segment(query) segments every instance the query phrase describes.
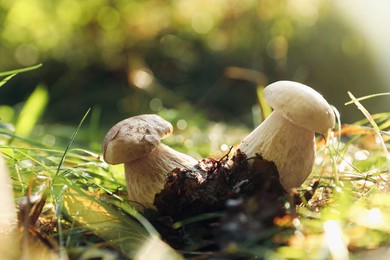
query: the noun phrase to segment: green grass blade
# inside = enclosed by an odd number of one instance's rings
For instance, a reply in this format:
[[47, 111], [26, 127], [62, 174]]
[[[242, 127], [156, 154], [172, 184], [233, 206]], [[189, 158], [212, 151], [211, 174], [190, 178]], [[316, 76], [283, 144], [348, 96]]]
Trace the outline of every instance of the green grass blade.
[[43, 64], [39, 64], [37, 65], [36, 65], [20, 69], [12, 70], [4, 72], [0, 72], [0, 77], [8, 76], [11, 75], [25, 72], [29, 71], [34, 70], [41, 67], [42, 65]]
[[29, 97], [25, 103], [22, 109], [15, 125], [15, 135], [28, 136], [31, 132], [44, 111], [48, 102], [49, 96], [47, 89], [42, 85], [38, 85], [31, 95]]
[[57, 219], [58, 235], [60, 248], [59, 250], [60, 255], [60, 259], [68, 259], [65, 246], [65, 241], [63, 232], [62, 221], [62, 214], [61, 214], [63, 210], [63, 199], [64, 193], [67, 189], [67, 188], [66, 184], [62, 189], [61, 193], [57, 198], [55, 201], [56, 205], [56, 213]]
[[27, 144], [34, 145], [34, 146], [42, 148], [42, 149], [47, 148], [45, 145], [38, 141], [34, 140], [31, 138], [25, 137], [18, 135], [17, 135], [13, 133], [8, 130], [2, 130], [0, 127], [0, 135], [3, 135], [9, 137], [9, 139], [14, 140], [12, 139], [17, 139], [21, 141], [26, 143]]
[[263, 117], [262, 120], [263, 121], [272, 113], [272, 109], [271, 108], [266, 102], [263, 96], [264, 88], [263, 86], [258, 86], [256, 89], [257, 96], [259, 104], [261, 109], [262, 117]]
[[177, 222], [173, 223], [172, 227], [176, 229], [180, 228], [186, 225], [202, 221], [206, 220], [211, 219], [219, 218], [223, 216], [223, 212], [212, 212], [210, 213], [206, 213], [198, 215], [185, 219], [181, 220]]
[[[63, 259], [67, 259], [66, 254], [65, 247], [64, 249], [65, 243], [64, 236], [62, 232], [62, 225], [61, 220], [62, 218], [60, 213], [62, 212], [63, 204], [63, 193], [66, 191], [67, 187], [66, 184], [63, 189], [60, 197], [56, 199], [55, 200], [56, 207], [59, 207], [57, 211], [57, 220], [59, 237], [60, 249], [60, 257]], [[84, 121], [88, 115], [90, 111], [90, 109], [88, 109], [86, 113], [85, 113], [78, 126], [74, 133], [72, 135], [58, 165], [55, 175], [53, 179], [54, 184], [55, 180], [59, 173], [70, 147], [72, 144], [76, 136]]]
[[0, 81], [0, 87], [1, 87], [5, 84], [12, 78], [16, 75], [18, 75], [16, 73], [14, 74], [12, 74], [7, 77], [4, 79]]
[[58, 165], [57, 170], [55, 176], [55, 177], [58, 175], [64, 161], [68, 151], [74, 140], [78, 132], [82, 125], [89, 113], [91, 109], [89, 108], [86, 113], [85, 113], [78, 126], [76, 130], [72, 135], [68, 144], [64, 152]]

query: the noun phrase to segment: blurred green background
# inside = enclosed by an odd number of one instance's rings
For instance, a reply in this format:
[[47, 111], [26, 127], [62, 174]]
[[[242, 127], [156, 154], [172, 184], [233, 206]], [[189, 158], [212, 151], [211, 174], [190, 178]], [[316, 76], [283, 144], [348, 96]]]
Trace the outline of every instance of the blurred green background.
[[[0, 71], [4, 71], [42, 63], [43, 67], [36, 70], [18, 75], [0, 89], [1, 123], [17, 121], [16, 116], [26, 100], [38, 85], [40, 90], [47, 91], [47, 104], [40, 118], [40, 124], [51, 126], [40, 130], [47, 133], [56, 133], [55, 126], [76, 125], [89, 107], [93, 109], [90, 115], [89, 130], [84, 136], [94, 142], [95, 149], [109, 127], [124, 118], [141, 113], [158, 113], [173, 121], [176, 131], [185, 130], [188, 125], [198, 125], [198, 132], [209, 122], [220, 122], [224, 125], [251, 129], [262, 119], [258, 117], [256, 88], [278, 80], [287, 79], [301, 82], [311, 86], [323, 94], [328, 101], [339, 109], [343, 121], [349, 123], [364, 117], [354, 106], [343, 106], [349, 99], [347, 93], [349, 89], [356, 97], [388, 91], [388, 84], [378, 68], [378, 63], [368, 36], [359, 30], [359, 24], [344, 16], [355, 4], [349, 0], [341, 7], [332, 1], [314, 0], [239, 0], [195, 0], [191, 1], [181, 0], [162, 1], [152, 0], [53, 0], [0, 0]], [[364, 102], [371, 113], [388, 111], [386, 97]], [[223, 141], [231, 146], [236, 140]], [[204, 155], [209, 151], [199, 152]]]

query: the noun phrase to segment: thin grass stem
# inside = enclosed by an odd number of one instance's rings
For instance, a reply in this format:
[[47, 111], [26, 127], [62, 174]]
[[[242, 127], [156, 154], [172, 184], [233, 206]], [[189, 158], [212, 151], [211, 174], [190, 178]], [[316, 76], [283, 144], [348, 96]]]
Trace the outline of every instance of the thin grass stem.
[[76, 136], [84, 121], [88, 115], [91, 109], [89, 108], [86, 113], [85, 113], [78, 126], [74, 133], [72, 135], [69, 142], [68, 143], [66, 147], [59, 163], [57, 169], [55, 176], [56, 177], [57, 177], [59, 173], [66, 156], [70, 147], [72, 144]]
[[373, 126], [376, 133], [382, 146], [383, 150], [387, 155], [388, 153], [388, 151], [386, 145], [380, 132], [380, 129], [371, 115], [367, 110], [355, 97], [349, 90], [348, 93], [348, 94], [352, 100], [351, 101], [357, 106], [359, 110], [361, 110], [363, 114], [368, 120], [372, 126]]

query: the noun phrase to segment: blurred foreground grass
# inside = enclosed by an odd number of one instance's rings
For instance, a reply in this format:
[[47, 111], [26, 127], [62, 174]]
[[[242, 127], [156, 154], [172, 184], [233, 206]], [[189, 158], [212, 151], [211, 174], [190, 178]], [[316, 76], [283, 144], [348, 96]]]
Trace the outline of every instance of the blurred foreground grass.
[[[19, 110], [13, 110], [14, 122], [0, 124], [0, 152], [3, 156], [10, 174], [14, 195], [19, 205], [19, 210], [28, 214], [21, 214], [22, 231], [13, 234], [17, 237], [11, 245], [0, 245], [0, 252], [15, 258], [24, 256], [81, 259], [101, 258], [106, 259], [128, 258], [161, 259], [180, 258], [181, 256], [165, 243], [148, 219], [133, 209], [131, 202], [127, 200], [124, 176], [122, 166], [109, 166], [100, 157], [100, 138], [91, 143], [91, 134], [96, 128], [88, 119], [93, 118], [94, 111], [80, 116], [80, 125], [75, 127], [60, 125], [39, 125], [39, 116], [47, 98], [44, 86], [39, 86]], [[236, 254], [248, 257], [261, 257], [272, 259], [364, 259], [390, 256], [388, 249], [390, 245], [390, 207], [389, 178], [390, 158], [388, 152], [389, 143], [390, 111], [375, 115], [365, 114], [368, 118], [351, 125], [342, 125], [340, 121], [337, 128], [325, 138], [318, 137], [317, 159], [313, 173], [298, 192], [310, 200], [298, 206], [286, 205], [292, 212], [289, 219], [275, 219], [275, 228], [265, 243], [259, 240], [242, 242], [230, 246], [224, 254], [232, 257]], [[174, 136], [165, 142], [200, 159], [210, 155], [220, 158], [250, 130], [242, 128], [207, 122], [200, 115], [188, 113], [186, 122], [182, 120], [182, 111], [171, 109], [162, 109], [159, 114], [174, 124], [177, 132]], [[181, 253], [191, 257], [196, 252], [186, 251]], [[317, 183], [317, 188], [313, 189], [312, 183]], [[37, 208], [43, 207], [42, 214]]]

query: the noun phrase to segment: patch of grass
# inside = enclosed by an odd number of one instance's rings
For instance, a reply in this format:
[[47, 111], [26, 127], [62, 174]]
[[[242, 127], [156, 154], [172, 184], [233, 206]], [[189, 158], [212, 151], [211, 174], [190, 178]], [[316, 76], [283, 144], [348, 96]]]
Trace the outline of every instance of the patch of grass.
[[[53, 250], [57, 248], [61, 257], [68, 255], [72, 257], [81, 256], [93, 249], [95, 256], [99, 250], [101, 254], [109, 252], [128, 257], [134, 256], [144, 244], [153, 239], [162, 243], [157, 232], [149, 222], [139, 213], [133, 209], [131, 202], [126, 200], [124, 175], [101, 160], [99, 155], [83, 149], [71, 149], [71, 142], [76, 135], [72, 136], [68, 147], [63, 151], [52, 148], [35, 146], [24, 139], [17, 139], [12, 133], [8, 134], [14, 138], [12, 145], [0, 145], [0, 151], [7, 160], [13, 183], [16, 198], [26, 196], [31, 199], [38, 196], [45, 197], [45, 207], [39, 219], [41, 227], [29, 227], [44, 236], [52, 237], [54, 243], [49, 245]], [[44, 188], [37, 184], [39, 179], [47, 181]]]
[[[275, 257], [313, 259], [317, 257], [338, 257], [338, 255], [358, 256], [364, 252], [390, 244], [390, 231], [386, 224], [390, 221], [390, 209], [388, 187], [389, 169], [388, 156], [375, 138], [377, 132], [366, 119], [356, 124], [340, 127], [339, 131], [330, 132], [324, 144], [319, 140], [315, 170], [311, 176], [301, 188], [300, 193], [310, 192], [312, 183], [318, 181], [319, 185], [309, 202], [296, 206], [296, 216], [288, 223], [296, 231], [283, 234], [285, 243], [274, 248], [273, 241], [282, 235], [281, 231], [272, 231], [268, 242], [245, 241], [234, 246], [233, 252], [245, 255]], [[125, 182], [122, 170], [108, 165], [102, 161], [99, 155], [88, 150], [71, 147], [72, 140], [76, 138], [77, 128], [70, 138], [69, 145], [63, 150], [36, 144], [33, 140], [16, 136], [2, 128], [2, 144], [0, 150], [6, 158], [11, 172], [16, 197], [26, 196], [37, 178], [46, 177], [49, 183], [43, 192], [47, 194], [46, 205], [39, 219], [48, 230], [41, 228], [36, 231], [57, 241], [57, 245], [51, 245], [53, 249], [62, 249], [63, 256], [78, 257], [90, 254], [101, 256], [109, 254], [118, 257], [133, 257], [147, 240], [159, 236], [157, 232], [146, 218], [134, 210], [131, 202], [126, 200]], [[390, 112], [371, 116], [384, 123], [384, 118], [390, 118]], [[203, 219], [208, 216], [194, 216], [189, 223]], [[13, 138], [12, 145], [4, 145], [9, 138]], [[337, 237], [339, 245], [331, 245]], [[184, 219], [179, 225], [184, 226], [188, 224]], [[188, 252], [189, 255], [202, 253]], [[377, 124], [381, 131], [386, 131]]]
[[[123, 195], [125, 184], [123, 171], [118, 171], [101, 160], [99, 155], [84, 149], [76, 149], [71, 147], [89, 112], [85, 114], [69, 139], [68, 143], [63, 150], [47, 145], [28, 137], [36, 124], [41, 113], [45, 107], [43, 100], [47, 100], [47, 94], [42, 87], [38, 87], [32, 94], [24, 106], [15, 127], [5, 124], [0, 125], [0, 155], [6, 159], [14, 193], [17, 201], [19, 224], [20, 228], [13, 229], [12, 234], [7, 234], [8, 239], [14, 235], [22, 238], [12, 244], [11, 248], [4, 248], [0, 246], [0, 251], [18, 258], [48, 258], [54, 256], [61, 259], [74, 258], [113, 258], [152, 257], [151, 252], [142, 249], [152, 247], [156, 249], [152, 253], [174, 259], [181, 257], [161, 240], [158, 233], [145, 217], [135, 210], [130, 202]], [[0, 76], [9, 76], [0, 83], [5, 82], [18, 73], [38, 68], [39, 66], [2, 73]], [[4, 238], [1, 231], [0, 238]]]
[[[324, 258], [341, 259], [358, 258], [363, 255], [371, 254], [375, 256], [382, 248], [390, 246], [390, 234], [386, 223], [390, 222], [389, 185], [389, 167], [390, 158], [388, 152], [389, 140], [388, 132], [390, 113], [383, 113], [376, 115], [371, 115], [359, 102], [358, 107], [367, 118], [352, 125], [340, 125], [339, 130], [329, 133], [325, 144], [320, 142], [317, 153], [317, 163], [314, 171], [300, 191], [305, 192], [311, 189], [308, 184], [318, 181], [319, 185], [311, 199], [305, 204], [300, 205], [297, 209], [299, 221], [295, 222], [296, 231], [286, 246], [280, 247], [278, 251], [284, 258], [298, 258], [311, 259]], [[354, 103], [366, 98], [357, 99], [351, 95]]]
[[[54, 144], [44, 143], [29, 136], [30, 132], [20, 134], [7, 124], [0, 125], [0, 152], [6, 160], [9, 169], [15, 195], [19, 200], [19, 209], [29, 212], [21, 219], [24, 229], [22, 237], [30, 237], [60, 258], [135, 258], [141, 255], [153, 260], [152, 252], [161, 257], [180, 259], [180, 255], [165, 243], [149, 220], [133, 208], [132, 202], [127, 199], [123, 169], [107, 165], [98, 154], [87, 149], [73, 147], [83, 127], [88, 111], [69, 137], [67, 144], [59, 147]], [[225, 254], [252, 257], [299, 259], [339, 259], [358, 258], [379, 252], [382, 248], [390, 246], [390, 217], [389, 168], [390, 112], [372, 115], [359, 102], [378, 95], [356, 98], [351, 95], [352, 100], [367, 118], [351, 125], [343, 125], [339, 118], [337, 128], [325, 137], [318, 137], [316, 163], [312, 174], [298, 192], [304, 199], [300, 205], [286, 204], [291, 216], [285, 219], [275, 219], [275, 228], [263, 232], [250, 241], [241, 241], [227, 247]], [[189, 121], [187, 130], [204, 143], [205, 135], [214, 136], [228, 140], [239, 140], [243, 131], [226, 134], [228, 127], [222, 124], [199, 127]], [[173, 224], [173, 228], [180, 229], [194, 223], [221, 216], [221, 212], [212, 212], [179, 221]], [[34, 246], [24, 247], [25, 238], [19, 244], [15, 243], [13, 250], [19, 252], [19, 256], [33, 255]], [[170, 121], [177, 119], [173, 110], [162, 110], [166, 118], [171, 117]], [[185, 255], [206, 257], [208, 252], [189, 251]], [[167, 141], [180, 146], [185, 142], [181, 139]], [[204, 150], [219, 148], [221, 143], [216, 142]], [[184, 148], [189, 151], [197, 144], [195, 139], [194, 143]], [[9, 74], [0, 74], [0, 76], [11, 76], [19, 71], [14, 71]], [[37, 128], [37, 119], [28, 127]], [[28, 200], [27, 207], [20, 198]], [[205, 153], [196, 151], [197, 155]]]

